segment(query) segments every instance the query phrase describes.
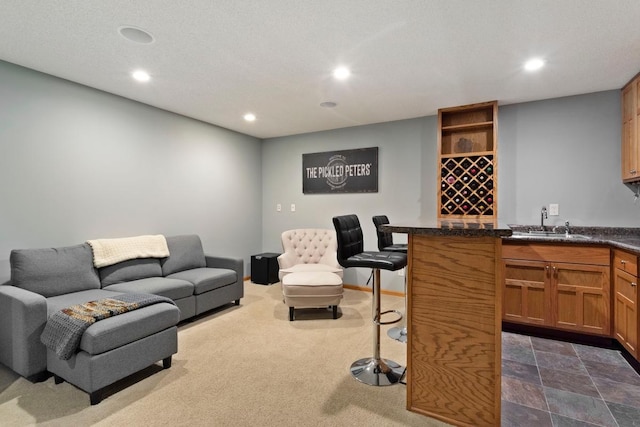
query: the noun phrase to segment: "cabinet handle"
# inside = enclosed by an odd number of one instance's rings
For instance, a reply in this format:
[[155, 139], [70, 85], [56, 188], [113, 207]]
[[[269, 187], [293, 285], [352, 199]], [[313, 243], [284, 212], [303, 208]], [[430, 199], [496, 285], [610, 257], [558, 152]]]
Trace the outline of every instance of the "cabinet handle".
[[624, 265], [625, 263], [626, 265], [626, 261], [624, 260], [620, 260], [620, 263]]
[[630, 170], [630, 174], [636, 174], [637, 172], [635, 169], [634, 170]]
[[630, 282], [630, 284], [632, 287], [636, 287], [637, 285], [637, 283], [635, 282]]

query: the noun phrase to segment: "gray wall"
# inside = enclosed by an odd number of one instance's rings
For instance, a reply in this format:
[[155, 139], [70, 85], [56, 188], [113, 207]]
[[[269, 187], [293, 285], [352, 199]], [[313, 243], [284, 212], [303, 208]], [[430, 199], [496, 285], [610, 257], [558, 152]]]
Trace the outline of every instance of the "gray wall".
[[[437, 186], [437, 132], [435, 116], [285, 137], [262, 141], [0, 61], [0, 262], [7, 259], [11, 248], [48, 247], [75, 244], [91, 238], [120, 237], [152, 233], [198, 233], [208, 252], [244, 257], [249, 274], [249, 255], [263, 251], [280, 252], [280, 232], [298, 227], [331, 227], [332, 216], [356, 212], [363, 224], [366, 249], [376, 250], [376, 238], [371, 216], [385, 213], [394, 222], [435, 219]], [[560, 204], [560, 216], [548, 218], [548, 225], [563, 224], [566, 219], [577, 225], [628, 226], [639, 227], [640, 204], [634, 203], [633, 192], [620, 182], [620, 91], [610, 91], [499, 107], [499, 210], [501, 219], [509, 223], [538, 224], [541, 205]], [[379, 146], [379, 192], [367, 194], [302, 195], [302, 153]], [[402, 290], [403, 279], [393, 272], [382, 276], [386, 289]], [[368, 270], [348, 271], [344, 282], [363, 285], [368, 277]], [[406, 236], [396, 235], [396, 241], [406, 241]], [[276, 203], [282, 204], [282, 212], [276, 212]], [[296, 213], [288, 208], [296, 203]]]
[[261, 141], [253, 138], [40, 73], [0, 61], [0, 260], [8, 259], [10, 250], [16, 248], [53, 247], [80, 243], [88, 239], [123, 237], [145, 234], [173, 234], [197, 233], [208, 253], [244, 258], [248, 273], [249, 255], [261, 251]]
[[[365, 250], [377, 250], [377, 239], [371, 217], [380, 214], [387, 214], [392, 221], [416, 220], [423, 216], [435, 216], [435, 201], [436, 171], [433, 166], [437, 160], [436, 134], [437, 124], [434, 117], [421, 118], [265, 140], [263, 150], [263, 247], [267, 251], [281, 252], [280, 233], [286, 229], [312, 227], [333, 229], [332, 216], [354, 213], [359, 216], [364, 234]], [[379, 180], [377, 193], [323, 195], [323, 194], [306, 195], [302, 194], [302, 154], [364, 147], [378, 147]], [[371, 271], [364, 269], [350, 269], [345, 272], [345, 283], [364, 285]], [[383, 284], [388, 289], [403, 290], [403, 278], [394, 273], [383, 272]], [[406, 241], [406, 235], [397, 235], [394, 239], [398, 242]], [[282, 212], [276, 212], [277, 203], [282, 203]], [[296, 212], [291, 212], [289, 206], [296, 203]]]
[[548, 223], [552, 225], [563, 224], [567, 220], [576, 225], [640, 227], [640, 205], [634, 203], [633, 192], [622, 183], [620, 166], [621, 140], [621, 128], [620, 91], [609, 91], [506, 106], [499, 108], [499, 202], [500, 216], [508, 221], [524, 224], [540, 224], [540, 207], [554, 203], [559, 203], [559, 217], [549, 217]]
[[[422, 118], [265, 140], [263, 150], [263, 249], [270, 251], [281, 251], [280, 233], [288, 228], [307, 227], [332, 227], [331, 218], [338, 214], [356, 213], [364, 228], [365, 250], [376, 250], [376, 238], [371, 216], [386, 213], [393, 223], [418, 219], [433, 220], [437, 215], [437, 121], [435, 116]], [[498, 127], [498, 198], [500, 219], [508, 223], [539, 225], [541, 206], [559, 203], [559, 216], [549, 217], [545, 224], [558, 225], [567, 220], [576, 225], [640, 227], [640, 204], [635, 204], [632, 192], [620, 180], [620, 95], [618, 90], [499, 107]], [[368, 194], [302, 195], [302, 154], [307, 153], [379, 146], [379, 193]], [[368, 277], [368, 270], [350, 269], [345, 276], [345, 283], [364, 285]], [[389, 272], [383, 279], [385, 289], [402, 290], [403, 279]], [[276, 203], [282, 203], [283, 212], [276, 212]], [[296, 203], [296, 212], [289, 212], [290, 203]], [[396, 242], [406, 240], [405, 236], [396, 235]]]

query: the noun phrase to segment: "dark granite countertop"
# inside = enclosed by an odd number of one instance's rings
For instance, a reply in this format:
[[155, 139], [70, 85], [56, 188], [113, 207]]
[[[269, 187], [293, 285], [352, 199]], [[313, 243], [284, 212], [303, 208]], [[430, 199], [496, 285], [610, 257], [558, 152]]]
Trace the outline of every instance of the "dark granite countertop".
[[[518, 241], [552, 243], [564, 243], [586, 245], [607, 245], [616, 248], [630, 251], [640, 255], [640, 228], [606, 227], [571, 227], [571, 235], [579, 235], [587, 237], [582, 239], [576, 239], [573, 237], [564, 237], [564, 226], [558, 227], [557, 234], [552, 237], [548, 237], [534, 234], [528, 235], [523, 235], [518, 232], [526, 233], [530, 230], [540, 231], [540, 226], [515, 225], [508, 224], [515, 234], [503, 238], [508, 241]], [[553, 232], [553, 227], [548, 227], [547, 230]]]
[[391, 224], [382, 226], [383, 231], [397, 233], [415, 234], [437, 236], [460, 236], [477, 237], [481, 236], [492, 237], [501, 237], [510, 236], [512, 232], [509, 226], [498, 221], [488, 220], [452, 219], [427, 222], [417, 221], [413, 223], [405, 224]]
[[[562, 244], [597, 245], [607, 245], [613, 248], [621, 249], [633, 252], [640, 256], [640, 228], [622, 227], [589, 227], [571, 226], [571, 237], [565, 237], [564, 226], [554, 227], [546, 227], [546, 231], [550, 233], [557, 233], [552, 236], [548, 236], [533, 234], [528, 234], [528, 230], [541, 231], [540, 226], [507, 224], [499, 221], [485, 220], [442, 219], [433, 221], [414, 221], [416, 222], [383, 225], [382, 229], [387, 232], [437, 236], [460, 236], [477, 237], [481, 236], [500, 237], [509, 242], [536, 242]], [[576, 235], [585, 237], [577, 239]]]

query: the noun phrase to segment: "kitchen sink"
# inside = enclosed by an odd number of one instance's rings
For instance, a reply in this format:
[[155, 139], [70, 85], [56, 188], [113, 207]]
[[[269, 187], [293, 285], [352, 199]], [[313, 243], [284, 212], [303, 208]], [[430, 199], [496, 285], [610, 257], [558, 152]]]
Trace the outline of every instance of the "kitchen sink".
[[572, 234], [556, 233], [549, 231], [540, 231], [533, 230], [524, 232], [520, 231], [514, 231], [511, 237], [516, 238], [538, 238], [558, 240], [589, 240], [592, 238], [590, 236], [579, 234]]

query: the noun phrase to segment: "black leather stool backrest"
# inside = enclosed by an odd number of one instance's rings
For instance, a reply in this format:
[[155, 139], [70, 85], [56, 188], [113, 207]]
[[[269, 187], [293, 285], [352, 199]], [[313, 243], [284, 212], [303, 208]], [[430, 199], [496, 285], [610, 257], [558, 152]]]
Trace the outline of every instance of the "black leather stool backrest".
[[393, 237], [392, 233], [382, 232], [379, 226], [389, 224], [389, 218], [385, 215], [379, 215], [377, 216], [373, 216], [373, 222], [375, 226], [377, 235], [378, 243], [378, 249], [381, 251], [385, 250], [384, 248], [388, 247], [393, 245]]
[[339, 216], [333, 218], [333, 223], [336, 230], [338, 248], [337, 253], [338, 263], [345, 268], [354, 267], [358, 267], [389, 270], [394, 271], [407, 265], [407, 255], [405, 250], [404, 253], [395, 251], [364, 251], [363, 234], [358, 217], [353, 214], [349, 215]]
[[408, 244], [393, 244], [393, 234], [389, 232], [383, 232], [379, 226], [389, 224], [388, 216], [384, 215], [379, 215], [377, 216], [373, 216], [372, 219], [375, 226], [378, 240], [378, 250], [383, 251], [399, 252], [408, 253]]
[[339, 216], [333, 218], [333, 222], [336, 232], [338, 246], [337, 255], [339, 264], [345, 267], [349, 267], [347, 259], [364, 251], [364, 244], [362, 231], [358, 217], [354, 214]]

